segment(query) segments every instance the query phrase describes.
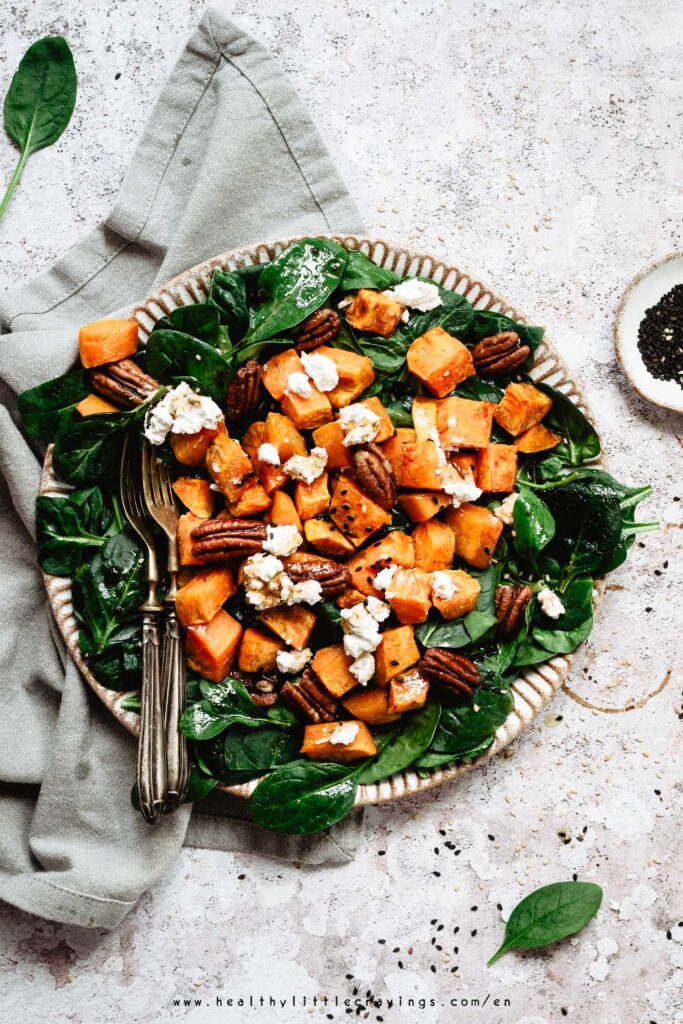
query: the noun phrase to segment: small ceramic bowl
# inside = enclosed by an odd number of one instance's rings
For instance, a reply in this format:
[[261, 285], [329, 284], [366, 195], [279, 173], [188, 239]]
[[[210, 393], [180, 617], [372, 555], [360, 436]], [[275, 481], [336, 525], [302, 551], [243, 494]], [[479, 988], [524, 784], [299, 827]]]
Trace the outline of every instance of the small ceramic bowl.
[[675, 381], [660, 380], [652, 376], [646, 367], [638, 349], [638, 334], [639, 326], [647, 309], [657, 304], [661, 298], [677, 284], [683, 284], [683, 252], [675, 252], [651, 264], [636, 275], [627, 287], [619, 304], [615, 320], [614, 333], [616, 355], [626, 378], [637, 393], [646, 400], [663, 408], [683, 413], [683, 388]]

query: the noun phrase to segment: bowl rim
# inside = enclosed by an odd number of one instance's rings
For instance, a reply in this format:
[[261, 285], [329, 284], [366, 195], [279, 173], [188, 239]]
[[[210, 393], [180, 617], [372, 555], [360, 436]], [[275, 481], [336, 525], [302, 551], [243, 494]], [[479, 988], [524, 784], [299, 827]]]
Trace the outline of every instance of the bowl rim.
[[[146, 338], [152, 324], [171, 309], [189, 302], [177, 302], [178, 295], [184, 292], [190, 295], [190, 301], [202, 301], [197, 296], [206, 292], [206, 285], [214, 269], [233, 268], [271, 259], [294, 242], [309, 237], [338, 241], [347, 248], [362, 251], [376, 263], [405, 264], [405, 271], [416, 264], [422, 268], [419, 272], [438, 280], [442, 285], [467, 296], [478, 309], [495, 309], [521, 322], [529, 321], [520, 311], [479, 278], [432, 254], [388, 240], [350, 234], [317, 233], [299, 235], [241, 246], [205, 260], [178, 274], [158, 287], [131, 310], [130, 316], [136, 318]], [[566, 679], [575, 656], [575, 652], [567, 655], [558, 655], [541, 665], [526, 667], [511, 684], [515, 705], [505, 722], [497, 731], [494, 743], [482, 756], [469, 763], [454, 763], [419, 774], [410, 767], [382, 782], [359, 786], [355, 806], [364, 806], [390, 802], [445, 784], [473, 770], [499, 753], [533, 721]], [[134, 691], [115, 691], [101, 685], [90, 670], [78, 646], [78, 625], [73, 614], [70, 579], [43, 573], [48, 598], [55, 620], [70, 653], [84, 678], [117, 721], [135, 737], [138, 731], [138, 715], [118, 706], [122, 699]], [[554, 384], [592, 420], [591, 412], [581, 388], [554, 346], [544, 335], [532, 369], [536, 380], [548, 380], [560, 375], [562, 379]], [[52, 468], [52, 445], [46, 451], [41, 478], [40, 494], [68, 494], [73, 488], [57, 479]], [[246, 800], [262, 777], [236, 787], [219, 784], [217, 789]], [[606, 580], [595, 581], [593, 605], [595, 609], [605, 591]], [[607, 469], [603, 452], [589, 465]], [[444, 283], [453, 278], [452, 286]]]

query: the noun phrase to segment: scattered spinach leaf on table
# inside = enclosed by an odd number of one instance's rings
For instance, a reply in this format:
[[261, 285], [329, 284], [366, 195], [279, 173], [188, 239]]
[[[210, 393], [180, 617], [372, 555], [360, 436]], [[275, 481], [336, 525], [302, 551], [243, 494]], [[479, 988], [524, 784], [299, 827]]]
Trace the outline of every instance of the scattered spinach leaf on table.
[[543, 886], [525, 897], [514, 909], [507, 923], [503, 943], [488, 962], [488, 967], [510, 949], [517, 948], [529, 949], [542, 947], [576, 933], [586, 926], [598, 912], [602, 899], [602, 888], [593, 882], [566, 881]]

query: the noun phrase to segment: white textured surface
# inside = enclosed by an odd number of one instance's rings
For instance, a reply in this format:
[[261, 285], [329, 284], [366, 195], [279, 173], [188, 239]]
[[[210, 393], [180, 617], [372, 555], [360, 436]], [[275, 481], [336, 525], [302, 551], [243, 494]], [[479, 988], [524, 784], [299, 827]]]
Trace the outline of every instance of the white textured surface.
[[[273, 0], [267, 5], [241, 0], [224, 8], [278, 53], [310, 108], [364, 214], [369, 230], [436, 251], [478, 274], [548, 329], [594, 408], [614, 474], [628, 481], [650, 480], [656, 489], [644, 512], [663, 524], [612, 578], [593, 636], [577, 660], [569, 687], [584, 700], [609, 711], [639, 703], [667, 679], [671, 681], [642, 707], [611, 715], [585, 707], [563, 693], [503, 757], [453, 786], [369, 813], [368, 840], [353, 864], [327, 871], [205, 851], [185, 851], [166, 881], [111, 935], [52, 925], [10, 910], [2, 918], [5, 975], [1, 1019], [98, 1024], [113, 1021], [283, 1021], [346, 1019], [344, 1008], [313, 1009], [313, 995], [365, 1000], [367, 990], [394, 1007], [369, 1008], [367, 1020], [523, 1024], [666, 1024], [682, 1020], [683, 934], [679, 867], [680, 797], [680, 581], [673, 578], [680, 555], [681, 419], [646, 406], [625, 388], [612, 356], [613, 311], [626, 281], [648, 260], [682, 246], [683, 196], [680, 186], [680, 5], [673, 2], [482, 3]], [[22, 185], [0, 228], [1, 287], [28, 280], [69, 247], [110, 208], [137, 134], [179, 47], [203, 6], [181, 0], [112, 0], [106, 7], [58, 0], [49, 6], [4, 1], [3, 82], [33, 38], [58, 30], [69, 37], [80, 73], [80, 97], [72, 128], [56, 147], [30, 159]], [[509, 954], [488, 971], [482, 966], [497, 944], [507, 912], [527, 890], [574, 873], [603, 884], [606, 899], [598, 919], [576, 940], [537, 955]], [[297, 1006], [249, 1010], [227, 1002], [247, 995], [298, 999]], [[15, 156], [7, 143], [0, 144], [0, 173], [8, 178]], [[174, 1008], [173, 998], [206, 1000], [206, 1005]], [[405, 1005], [409, 997], [428, 1001], [425, 1009]]]

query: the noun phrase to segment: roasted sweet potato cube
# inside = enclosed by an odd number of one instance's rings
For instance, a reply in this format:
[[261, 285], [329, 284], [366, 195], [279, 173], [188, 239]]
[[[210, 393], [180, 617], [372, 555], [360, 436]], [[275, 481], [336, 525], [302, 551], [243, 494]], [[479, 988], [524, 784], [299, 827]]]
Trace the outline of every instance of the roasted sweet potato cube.
[[302, 522], [313, 518], [326, 512], [330, 504], [330, 496], [328, 484], [328, 473], [324, 472], [309, 484], [302, 481], [296, 481], [294, 499], [297, 512]]
[[453, 593], [446, 597], [438, 597], [438, 587], [433, 587], [432, 598], [434, 606], [446, 620], [452, 620], [461, 617], [474, 609], [481, 589], [478, 581], [462, 570], [446, 570], [440, 572], [439, 576], [447, 577], [448, 581], [452, 584]]
[[97, 394], [89, 394], [77, 404], [76, 411], [83, 417], [94, 415], [110, 413], [120, 413], [121, 409], [115, 405], [107, 401]]
[[271, 672], [276, 669], [276, 657], [279, 650], [283, 649], [284, 645], [282, 641], [251, 627], [243, 633], [238, 655], [237, 664], [239, 670], [246, 673]]
[[342, 701], [343, 706], [353, 717], [370, 725], [380, 725], [395, 721], [400, 717], [399, 713], [388, 711], [389, 691], [384, 687], [371, 687], [366, 689], [360, 688], [346, 696]]
[[555, 448], [562, 440], [561, 435], [551, 431], [540, 422], [519, 434], [515, 439], [515, 445], [518, 450], [523, 453], [528, 454], [549, 450]]
[[210, 443], [206, 453], [205, 466], [213, 481], [229, 502], [237, 501], [249, 478], [254, 478], [254, 472], [250, 459], [237, 441], [229, 437], [227, 431], [223, 430]]
[[442, 472], [439, 457], [439, 451], [433, 440], [406, 442], [403, 447], [403, 460], [401, 474], [401, 486], [438, 490], [442, 488]]
[[329, 398], [312, 386], [311, 394], [305, 398], [293, 392], [286, 392], [281, 401], [281, 407], [284, 414], [288, 416], [297, 428], [301, 430], [308, 429], [313, 429], [332, 420], [333, 414]]
[[258, 421], [251, 424], [245, 433], [242, 442], [242, 447], [247, 454], [258, 477], [260, 482], [267, 494], [272, 495], [277, 489], [282, 487], [288, 480], [287, 476], [279, 465], [273, 465], [260, 459], [259, 452], [261, 445], [265, 443], [266, 437], [266, 424], [262, 421]]
[[332, 405], [336, 409], [349, 405], [357, 398], [372, 384], [375, 374], [371, 358], [352, 352], [325, 346], [321, 346], [316, 350], [317, 354], [322, 355], [334, 361], [339, 377], [339, 382], [334, 389], [326, 393]]
[[425, 705], [429, 694], [429, 683], [416, 671], [412, 671], [395, 678], [390, 682], [388, 691], [384, 690], [381, 692], [388, 692], [388, 708], [390, 712], [402, 713], [419, 709]]
[[529, 383], [512, 383], [507, 386], [503, 398], [500, 403], [494, 406], [494, 419], [503, 429], [514, 436], [518, 435], [533, 426], [541, 422], [552, 406], [552, 399], [544, 393]]
[[226, 501], [227, 508], [231, 516], [238, 518], [242, 517], [247, 518], [259, 515], [270, 508], [271, 500], [260, 483], [255, 480], [248, 480], [235, 501]]
[[377, 434], [375, 438], [375, 443], [380, 443], [392, 437], [395, 433], [395, 428], [389, 415], [377, 396], [373, 396], [370, 398], [362, 401], [360, 404], [366, 407], [372, 412], [379, 417], [380, 422]]
[[327, 466], [329, 470], [349, 468], [350, 464], [347, 447], [343, 445], [343, 432], [339, 422], [335, 420], [315, 429], [313, 433], [314, 445], [325, 449], [328, 457]]
[[272, 525], [295, 525], [300, 532], [302, 532], [302, 525], [300, 520], [293, 500], [286, 492], [277, 490], [272, 497], [272, 504], [268, 514], [268, 519]]
[[305, 439], [289, 418], [281, 413], [272, 412], [267, 415], [265, 422], [265, 429], [264, 442], [273, 445], [278, 452], [282, 465], [290, 458], [296, 455], [306, 456], [307, 450]]
[[401, 531], [392, 531], [383, 539], [376, 541], [348, 560], [347, 567], [351, 575], [352, 586], [367, 596], [374, 596], [382, 599], [385, 595], [374, 587], [374, 579], [378, 572], [392, 565], [408, 568], [415, 566], [415, 549], [413, 538]]
[[329, 693], [335, 697], [340, 697], [358, 685], [358, 681], [355, 676], [350, 673], [349, 668], [353, 660], [345, 652], [342, 644], [320, 648], [315, 654], [311, 662], [311, 667]]
[[415, 545], [416, 559], [416, 567], [426, 572], [450, 568], [455, 554], [455, 536], [453, 531], [446, 523], [439, 520], [431, 519], [419, 524], [415, 528], [412, 535]]
[[265, 388], [276, 401], [281, 401], [286, 392], [288, 376], [297, 372], [305, 373], [304, 368], [300, 358], [295, 349], [291, 348], [279, 352], [270, 358], [267, 363], [263, 366], [262, 381]]
[[395, 435], [384, 442], [381, 446], [384, 455], [391, 465], [398, 486], [412, 486], [406, 482], [403, 470], [404, 458], [404, 450], [407, 445], [415, 443], [417, 439], [415, 430], [408, 428], [397, 428]]
[[134, 354], [138, 347], [138, 324], [136, 320], [116, 319], [103, 319], [82, 326], [79, 331], [79, 353], [83, 367], [89, 368], [120, 361]]
[[346, 609], [354, 607], [359, 604], [362, 604], [365, 600], [365, 595], [359, 591], [353, 588], [349, 588], [342, 593], [336, 600], [337, 607]]
[[188, 477], [181, 477], [176, 479], [173, 485], [174, 492], [186, 507], [190, 511], [201, 518], [209, 518], [213, 514], [215, 495], [210, 486], [209, 482], [205, 479]]
[[461, 398], [454, 396], [440, 401], [437, 417], [437, 425], [441, 443], [444, 448], [452, 447], [483, 448], [489, 445], [494, 409], [499, 408], [491, 403]]
[[412, 522], [423, 523], [433, 518], [443, 508], [451, 504], [452, 499], [446, 493], [435, 491], [425, 491], [421, 492], [405, 492], [398, 495], [398, 503]]
[[224, 430], [223, 423], [215, 428], [203, 428], [195, 434], [176, 434], [172, 433], [168, 435], [171, 448], [176, 459], [179, 463], [196, 468], [204, 466], [207, 451], [214, 438]]
[[471, 474], [473, 477], [476, 470], [478, 454], [475, 450], [475, 452], [459, 452], [451, 455], [450, 460], [453, 465], [459, 470], [460, 474], [463, 478], [467, 478]]
[[400, 675], [419, 661], [420, 653], [414, 639], [414, 633], [412, 625], [404, 625], [386, 630], [382, 635], [382, 639], [375, 653], [376, 668], [375, 673], [375, 680], [378, 685], [384, 686], [394, 678]]
[[499, 493], [503, 492], [508, 493], [514, 489], [517, 470], [517, 449], [514, 445], [492, 444], [486, 448], [479, 450], [475, 474], [475, 483], [482, 491]]
[[417, 569], [399, 569], [394, 575], [389, 586], [385, 592], [385, 596], [397, 618], [404, 625], [425, 622], [431, 607], [431, 575]]
[[355, 551], [354, 545], [348, 540], [343, 535], [337, 528], [327, 521], [316, 519], [310, 519], [304, 525], [304, 533], [306, 540], [322, 554], [337, 558], [347, 556]]
[[465, 503], [456, 508], [449, 509], [445, 514], [445, 520], [455, 533], [455, 554], [469, 564], [480, 569], [486, 569], [490, 563], [504, 524], [487, 509], [483, 507]]
[[222, 608], [210, 622], [187, 627], [185, 645], [188, 665], [203, 677], [213, 682], [221, 682], [229, 672], [236, 656], [242, 634], [242, 626]]
[[261, 622], [265, 625], [288, 645], [302, 651], [307, 645], [316, 622], [316, 616], [314, 611], [301, 605], [296, 605], [291, 607], [280, 607], [262, 610], [259, 615]]
[[[377, 747], [365, 723], [358, 721], [338, 721], [305, 726], [304, 741], [300, 752], [314, 760], [344, 763], [374, 755]], [[342, 727], [348, 735], [353, 736], [350, 742], [332, 742], [330, 738]]]
[[394, 332], [400, 321], [404, 311], [403, 305], [391, 297], [369, 289], [360, 289], [350, 305], [345, 312], [346, 319], [351, 326], [358, 330], [375, 333], [383, 337], [388, 337]]
[[407, 357], [408, 368], [436, 397], [442, 397], [453, 391], [463, 380], [475, 374], [473, 358], [468, 348], [440, 327], [434, 327], [413, 341], [408, 350]]
[[331, 518], [343, 534], [355, 547], [359, 547], [377, 530], [391, 522], [391, 515], [379, 506], [361, 490], [352, 478], [343, 475], [338, 479], [333, 492], [329, 513]]
[[189, 582], [179, 588], [176, 598], [176, 610], [179, 619], [183, 627], [211, 621], [222, 606], [236, 591], [237, 587], [232, 572], [227, 567], [205, 569], [195, 574]]
[[439, 403], [437, 399], [424, 396], [416, 395], [413, 399], [411, 409], [417, 441], [425, 441], [434, 437], [434, 431], [437, 427], [437, 418]]
[[200, 525], [207, 517], [199, 517], [190, 512], [179, 516], [177, 531], [177, 540], [179, 560], [181, 566], [194, 566], [206, 564], [206, 560], [195, 557], [192, 553], [192, 548], [196, 542], [192, 539], [191, 535], [192, 531]]

